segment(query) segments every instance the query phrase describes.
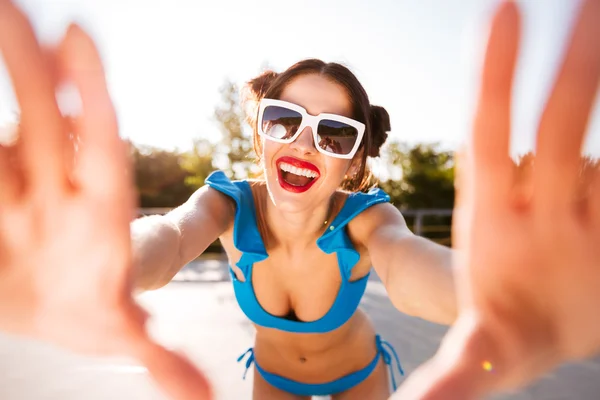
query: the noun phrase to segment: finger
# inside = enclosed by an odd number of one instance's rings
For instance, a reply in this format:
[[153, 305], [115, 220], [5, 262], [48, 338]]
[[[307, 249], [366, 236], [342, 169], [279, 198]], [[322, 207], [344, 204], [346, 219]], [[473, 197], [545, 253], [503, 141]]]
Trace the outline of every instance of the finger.
[[111, 198], [129, 190], [130, 183], [124, 179], [123, 171], [127, 169], [128, 161], [126, 154], [126, 147], [119, 137], [116, 116], [106, 85], [104, 71], [99, 54], [92, 39], [79, 26], [71, 25], [60, 50], [61, 68], [65, 74], [75, 85], [79, 91], [82, 105], [82, 115], [75, 122], [82, 145], [79, 151], [79, 167], [77, 173], [78, 183], [83, 190], [95, 196]]
[[[74, 180], [73, 173], [75, 165], [75, 156], [77, 145], [77, 135], [75, 129], [74, 116], [70, 115], [63, 116], [64, 128], [62, 138], [64, 162], [64, 170], [66, 171], [67, 179], [71, 187], [74, 187]], [[62, 87], [61, 86], [66, 80], [65, 76], [66, 72], [61, 69], [61, 60], [55, 48], [46, 47], [42, 49], [42, 56], [46, 64], [54, 86], [58, 91], [57, 95], [59, 98], [59, 107], [63, 105], [60, 100]]]
[[23, 167], [28, 176], [28, 190], [34, 190], [46, 196], [50, 193], [63, 190], [63, 186], [66, 182], [63, 164], [63, 129], [62, 120], [55, 98], [55, 90], [52, 77], [31, 27], [25, 15], [8, 0], [0, 0], [0, 48], [21, 109], [21, 138], [23, 153]]
[[58, 68], [57, 60], [56, 49], [46, 46], [40, 46], [41, 57], [46, 68], [47, 74], [52, 83], [53, 88], [56, 88], [59, 84], [61, 80], [60, 72]]
[[6, 146], [0, 143], [0, 204], [8, 205], [18, 200], [23, 191], [24, 185], [22, 170], [20, 169], [19, 156], [19, 150], [18, 143]]
[[418, 367], [406, 380], [390, 399], [393, 400], [472, 400], [479, 399], [473, 386], [473, 381], [463, 374], [467, 381], [461, 383], [460, 375], [454, 371], [444, 370], [443, 366], [434, 359], [432, 359]]
[[489, 394], [518, 389], [538, 378], [556, 365], [559, 355], [555, 352], [549, 352], [548, 349], [555, 348], [554, 337], [549, 324], [540, 325], [538, 321], [529, 317], [516, 320], [502, 318], [506, 311], [502, 311], [502, 307], [497, 307], [493, 312], [479, 313], [472, 309], [462, 310], [458, 319], [445, 336], [439, 349], [435, 356], [408, 378], [398, 394], [398, 399], [440, 400], [445, 399], [480, 399]]
[[509, 155], [512, 83], [518, 50], [518, 46], [520, 31], [520, 23], [517, 7], [513, 1], [505, 1], [500, 6], [492, 21], [491, 30], [485, 54], [478, 106], [476, 112], [472, 142], [472, 146], [474, 166], [471, 172], [475, 178], [478, 185], [493, 198], [503, 201], [508, 193], [511, 182], [512, 170]]
[[[64, 40], [61, 44], [58, 54], [61, 76], [76, 87], [81, 101], [81, 114], [71, 120], [77, 135], [77, 148], [75, 168], [72, 175], [74, 184], [81, 196], [85, 197], [90, 203], [102, 208], [102, 221], [98, 222], [113, 233], [113, 251], [117, 254], [130, 254], [130, 221], [135, 202], [135, 195], [129, 167], [129, 148], [119, 137], [115, 112], [107, 88], [100, 56], [91, 38], [79, 26], [71, 25], [68, 30]], [[130, 273], [129, 269], [118, 263], [114, 263], [111, 267], [119, 273], [126, 275]]]
[[494, 358], [486, 350], [485, 344], [490, 342], [481, 335], [477, 336], [477, 327], [473, 320], [462, 315], [444, 338], [440, 348], [434, 357], [421, 366], [409, 376], [392, 399], [427, 400], [457, 399], [466, 400], [482, 398], [491, 388], [496, 377], [492, 375], [482, 367], [482, 361]]
[[514, 210], [525, 210], [529, 208], [534, 191], [533, 180], [533, 170], [535, 159], [534, 153], [528, 152], [517, 159], [514, 163], [514, 186], [512, 191], [511, 202]]
[[464, 400], [479, 399], [500, 389], [506, 389], [519, 384], [508, 373], [512, 373], [515, 369], [499, 346], [495, 337], [502, 337], [503, 332], [494, 332], [472, 313], [463, 312], [444, 338], [435, 356], [420, 367], [407, 379], [393, 399], [437, 400], [456, 399]]
[[[43, 48], [42, 53], [52, 77], [54, 84], [58, 91], [57, 95], [60, 107], [65, 106], [68, 108], [63, 118], [64, 124], [63, 140], [64, 156], [64, 167], [67, 174], [67, 180], [74, 189], [75, 183], [74, 173], [79, 139], [75, 121], [77, 117], [73, 112], [72, 104], [64, 102], [69, 101], [78, 101], [70, 97], [65, 96], [65, 84], [69, 84], [65, 64], [66, 60], [62, 60], [60, 51], [55, 48]], [[66, 93], [71, 96], [74, 93]]]
[[119, 213], [119, 220], [128, 228], [134, 199], [129, 169], [128, 146], [119, 138], [116, 115], [107, 88], [100, 56], [91, 38], [78, 26], [73, 25], [69, 29], [60, 50], [61, 67], [68, 79], [74, 83], [78, 90], [81, 100], [82, 111], [80, 116], [74, 120], [75, 127], [80, 143], [77, 153], [77, 165], [74, 176], [77, 184], [85, 194], [90, 196], [109, 206], [109, 204], [115, 206], [115, 212]]
[[4, 203], [8, 203], [14, 201], [16, 194], [15, 190], [16, 188], [15, 176], [12, 173], [10, 164], [9, 159], [9, 147], [0, 144], [0, 204]]
[[458, 208], [462, 207], [468, 198], [467, 189], [469, 182], [467, 171], [469, 171], [469, 165], [468, 153], [465, 145], [463, 145], [455, 152], [454, 159], [454, 172], [455, 180], [454, 178], [455, 196], [455, 207]]
[[571, 202], [577, 181], [582, 145], [595, 95], [598, 89], [600, 73], [600, 12], [600, 0], [585, 0], [580, 10], [578, 22], [573, 31], [565, 58], [541, 119], [538, 133], [535, 181], [536, 191], [540, 191], [537, 199], [545, 204], [563, 204]]
[[452, 221], [452, 241], [454, 249], [465, 249], [466, 245], [465, 240], [468, 233], [468, 223], [469, 219], [467, 213], [473, 209], [470, 204], [473, 198], [472, 192], [473, 186], [472, 178], [470, 179], [469, 172], [472, 168], [472, 159], [464, 144], [455, 154], [454, 174], [455, 176], [455, 200]]
[[593, 170], [590, 185], [589, 209], [591, 216], [594, 221], [600, 222], [600, 158], [594, 161]]
[[135, 357], [145, 365], [153, 379], [169, 398], [176, 400], [209, 400], [213, 398], [212, 390], [207, 379], [194, 365], [191, 361], [182, 355], [176, 354], [149, 340], [141, 344]]

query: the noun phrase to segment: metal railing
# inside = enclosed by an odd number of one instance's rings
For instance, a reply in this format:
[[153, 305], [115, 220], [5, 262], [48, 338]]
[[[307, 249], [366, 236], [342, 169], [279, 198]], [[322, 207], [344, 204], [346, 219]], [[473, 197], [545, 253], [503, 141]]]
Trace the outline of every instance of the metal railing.
[[162, 207], [156, 207], [154, 208], [138, 208], [138, 216], [143, 216], [161, 214], [165, 214], [174, 208]]
[[421, 236], [430, 237], [432, 233], [436, 236], [441, 233], [445, 233], [444, 237], [437, 237], [431, 239], [440, 244], [449, 245], [451, 244], [451, 228], [450, 224], [436, 225], [428, 225], [424, 223], [425, 218], [430, 216], [445, 217], [451, 217], [454, 211], [450, 209], [417, 209], [415, 210], [401, 210], [403, 216], [415, 218], [412, 224], [412, 230], [414, 234]]
[[[449, 224], [433, 225], [424, 223], [427, 217], [451, 217], [453, 210], [449, 209], [415, 209], [411, 210], [401, 210], [403, 216], [413, 223], [409, 223], [409, 227], [416, 235], [428, 237], [435, 236], [435, 237], [430, 238], [440, 244], [449, 245], [451, 244], [451, 227]], [[165, 214], [173, 208], [159, 207], [161, 208], [138, 208], [138, 216], [161, 214]], [[445, 233], [447, 235], [441, 235]]]

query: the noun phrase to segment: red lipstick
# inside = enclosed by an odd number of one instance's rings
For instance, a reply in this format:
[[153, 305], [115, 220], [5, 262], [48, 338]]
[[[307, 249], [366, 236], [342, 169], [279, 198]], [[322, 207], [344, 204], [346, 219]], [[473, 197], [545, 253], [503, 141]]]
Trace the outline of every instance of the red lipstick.
[[[283, 156], [276, 160], [276, 163], [278, 175], [278, 180], [280, 185], [284, 190], [295, 193], [301, 193], [305, 192], [318, 180], [320, 176], [320, 172], [318, 168], [313, 164], [309, 162], [292, 157], [288, 156]], [[283, 178], [283, 174], [280, 165], [282, 162], [286, 163], [298, 168], [307, 169], [315, 172], [318, 175], [303, 186], [299, 186], [293, 185], [287, 182]]]

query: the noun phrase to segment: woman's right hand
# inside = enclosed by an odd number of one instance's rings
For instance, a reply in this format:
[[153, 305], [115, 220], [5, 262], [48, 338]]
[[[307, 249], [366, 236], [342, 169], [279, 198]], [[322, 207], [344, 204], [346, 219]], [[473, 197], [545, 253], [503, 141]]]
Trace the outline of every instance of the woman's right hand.
[[[127, 147], [119, 138], [115, 113], [110, 100], [99, 55], [91, 38], [78, 27], [72, 26], [50, 58], [42, 52], [27, 18], [9, 0], [0, 0], [0, 46], [21, 110], [20, 133], [14, 145], [0, 145], [0, 330], [41, 339], [84, 354], [131, 356], [144, 364], [159, 386], [173, 399], [210, 399], [211, 393], [207, 379], [185, 358], [169, 351], [151, 340], [145, 329], [146, 313], [133, 301], [131, 288], [132, 268], [129, 224], [134, 215], [134, 190], [127, 172], [130, 168]], [[73, 83], [81, 96], [82, 114], [75, 119], [73, 128], [80, 141], [75, 164], [65, 161], [73, 158], [68, 138], [69, 131], [56, 103], [56, 87], [61, 82]]]

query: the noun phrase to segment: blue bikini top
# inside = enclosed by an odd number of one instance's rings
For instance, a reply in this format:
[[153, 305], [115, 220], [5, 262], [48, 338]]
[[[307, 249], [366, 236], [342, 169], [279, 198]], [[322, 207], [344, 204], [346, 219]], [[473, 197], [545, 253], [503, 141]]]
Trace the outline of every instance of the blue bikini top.
[[318, 320], [306, 322], [273, 315], [264, 310], [257, 300], [252, 284], [252, 270], [254, 263], [265, 260], [268, 256], [256, 222], [256, 214], [253, 195], [248, 180], [232, 181], [221, 171], [215, 171], [206, 179], [205, 183], [232, 198], [236, 204], [233, 238], [235, 247], [243, 254], [236, 265], [240, 268], [245, 278], [244, 282], [237, 279], [231, 267], [229, 269], [236, 298], [242, 310], [250, 320], [258, 325], [290, 332], [307, 333], [321, 333], [331, 331], [343, 325], [355, 312], [365, 291], [369, 275], [354, 281], [350, 281], [351, 271], [361, 257], [353, 246], [347, 234], [345, 227], [354, 217], [369, 207], [376, 204], [389, 201], [389, 196], [380, 189], [372, 189], [367, 193], [358, 192], [349, 194], [342, 208], [327, 230], [317, 241], [318, 247], [327, 254], [336, 253], [342, 280], [337, 296], [330, 310]]

